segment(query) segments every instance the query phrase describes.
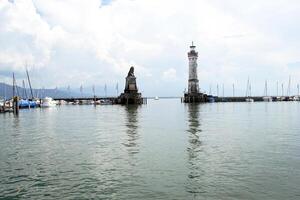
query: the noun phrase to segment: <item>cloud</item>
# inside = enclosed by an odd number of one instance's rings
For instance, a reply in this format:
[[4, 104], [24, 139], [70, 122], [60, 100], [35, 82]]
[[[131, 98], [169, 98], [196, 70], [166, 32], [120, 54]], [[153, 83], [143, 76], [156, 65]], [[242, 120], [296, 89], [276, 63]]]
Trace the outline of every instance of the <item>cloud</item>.
[[[300, 59], [300, 48], [299, 39], [300, 31], [298, 23], [300, 5], [297, 0], [259, 1], [260, 0], [238, 2], [233, 0], [224, 1], [218, 0], [189, 0], [188, 2], [180, 0], [140, 0], [136, 1], [128, 0], [103, 1], [95, 0], [84, 1], [78, 0], [18, 0], [12, 1], [0, 0], [0, 71], [24, 71], [24, 65], [28, 62], [34, 85], [49, 87], [72, 85], [78, 88], [80, 84], [89, 85], [98, 85], [122, 83], [131, 65], [135, 66], [140, 88], [151, 96], [154, 90], [156, 95], [163, 95], [165, 87], [171, 87], [175, 95], [181, 95], [183, 90], [186, 86], [188, 65], [187, 54], [189, 44], [193, 40], [197, 46], [199, 54], [199, 71], [200, 87], [208, 91], [209, 85], [222, 82], [226, 85], [230, 85], [234, 82], [238, 83], [237, 88], [244, 88], [244, 83], [248, 76], [255, 80], [253, 84], [253, 93], [259, 93], [266, 79], [283, 82], [288, 79], [286, 74], [292, 73], [299, 74], [299, 68], [295, 67], [291, 70], [288, 64]], [[158, 89], [153, 84], [153, 77], [162, 77], [157, 81]], [[167, 85], [170, 80], [177, 80], [171, 85]]]
[[162, 79], [165, 81], [173, 81], [177, 79], [177, 73], [176, 69], [172, 68], [171, 68], [167, 69], [167, 70], [163, 72]]

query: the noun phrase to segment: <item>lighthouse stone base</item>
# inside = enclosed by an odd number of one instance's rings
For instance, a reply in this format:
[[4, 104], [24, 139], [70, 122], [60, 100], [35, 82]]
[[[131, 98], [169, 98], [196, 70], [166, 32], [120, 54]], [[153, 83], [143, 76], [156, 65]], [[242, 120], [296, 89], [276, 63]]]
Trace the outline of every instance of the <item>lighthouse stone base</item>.
[[141, 93], [122, 93], [119, 97], [119, 103], [122, 104], [143, 104], [143, 99]]
[[185, 93], [184, 95], [183, 102], [186, 103], [203, 103], [208, 102], [208, 96], [206, 94], [202, 93]]

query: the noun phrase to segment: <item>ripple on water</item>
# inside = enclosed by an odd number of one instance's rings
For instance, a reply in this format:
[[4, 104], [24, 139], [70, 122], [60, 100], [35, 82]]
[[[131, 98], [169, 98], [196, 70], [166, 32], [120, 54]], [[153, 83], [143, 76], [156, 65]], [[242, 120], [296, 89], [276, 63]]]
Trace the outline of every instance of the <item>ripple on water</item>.
[[300, 181], [300, 143], [299, 104], [290, 103], [218, 104], [184, 105], [177, 100], [161, 100], [159, 101], [149, 101], [147, 105], [139, 107], [113, 106], [63, 106], [53, 109], [41, 109], [21, 110], [19, 118], [12, 115], [0, 115], [0, 138], [0, 199], [142, 199], [298, 199]]

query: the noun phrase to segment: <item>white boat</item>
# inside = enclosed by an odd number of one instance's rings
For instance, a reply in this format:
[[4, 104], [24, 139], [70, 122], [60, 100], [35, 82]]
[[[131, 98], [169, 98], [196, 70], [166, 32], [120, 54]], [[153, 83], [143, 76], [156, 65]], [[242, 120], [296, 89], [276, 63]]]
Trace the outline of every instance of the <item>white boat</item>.
[[5, 103], [4, 99], [0, 99], [0, 107], [4, 106], [5, 104]]
[[293, 99], [293, 101], [300, 101], [300, 96], [294, 96]]
[[91, 103], [91, 101], [89, 100], [79, 100], [79, 105], [90, 105]]
[[246, 98], [246, 102], [254, 102], [254, 99], [250, 98]]
[[155, 100], [159, 100], [159, 97], [157, 96], [156, 95]]
[[55, 101], [50, 97], [45, 97], [42, 101], [41, 107], [53, 107], [57, 105], [57, 102]]
[[72, 105], [79, 105], [79, 101], [78, 100], [74, 100], [76, 101], [72, 102]]
[[36, 104], [36, 107], [40, 107], [41, 99], [37, 98], [33, 100], [35, 101]]
[[272, 97], [268, 96], [264, 96], [266, 97], [263, 97], [263, 101], [266, 102], [272, 102], [273, 101]]
[[100, 101], [100, 105], [111, 105], [114, 103], [111, 101], [106, 99], [105, 101], [105, 99], [101, 99]]
[[59, 100], [58, 103], [58, 105], [67, 105], [67, 101], [63, 100]]
[[94, 105], [100, 105], [101, 104], [100, 100], [96, 100], [98, 101], [91, 101], [91, 104]]
[[281, 97], [277, 97], [277, 101], [286, 101], [287, 100], [286, 97], [282, 96]]

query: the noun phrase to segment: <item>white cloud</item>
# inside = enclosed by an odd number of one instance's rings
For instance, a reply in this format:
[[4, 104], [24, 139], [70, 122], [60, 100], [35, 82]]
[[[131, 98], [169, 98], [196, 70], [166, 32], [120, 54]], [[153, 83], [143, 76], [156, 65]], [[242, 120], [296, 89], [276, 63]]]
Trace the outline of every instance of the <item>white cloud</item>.
[[[286, 74], [293, 73], [299, 74], [299, 69], [288, 70], [287, 64], [299, 61], [299, 38], [300, 32], [298, 23], [300, 3], [296, 0], [258, 1], [260, 0], [238, 2], [233, 0], [224, 1], [218, 0], [207, 1], [203, 0], [161, 0], [115, 0], [110, 5], [102, 6], [99, 0], [82, 1], [78, 0], [15, 0], [13, 4], [5, 0], [0, 0], [0, 71], [15, 70], [23, 70], [25, 61], [35, 66], [33, 74], [37, 85], [50, 86], [80, 85], [82, 83], [86, 85], [122, 82], [130, 66], [135, 65], [139, 82], [144, 88], [145, 92], [154, 90], [148, 82], [152, 82], [152, 78], [158, 75], [166, 80], [178, 80], [171, 86], [179, 89], [173, 89], [179, 95], [187, 82], [187, 74], [188, 66], [186, 53], [191, 40], [194, 40], [199, 52], [199, 75], [201, 87], [207, 90], [209, 84], [238, 82], [242, 83], [248, 76], [255, 77], [258, 89], [263, 82], [265, 78], [283, 81], [287, 80]], [[160, 82], [161, 88], [167, 83], [162, 80], [155, 80]], [[244, 84], [239, 86], [244, 89]], [[279, 71], [285, 71], [285, 75]], [[219, 77], [216, 81], [213, 77]]]
[[162, 77], [163, 81], [173, 81], [177, 79], [177, 73], [176, 69], [172, 68], [170, 68], [165, 71], [163, 73]]

